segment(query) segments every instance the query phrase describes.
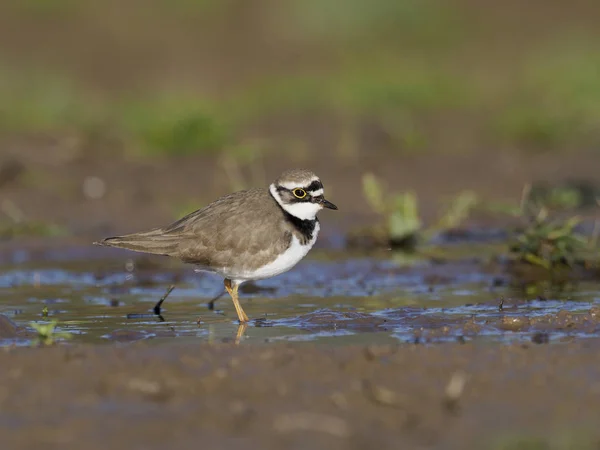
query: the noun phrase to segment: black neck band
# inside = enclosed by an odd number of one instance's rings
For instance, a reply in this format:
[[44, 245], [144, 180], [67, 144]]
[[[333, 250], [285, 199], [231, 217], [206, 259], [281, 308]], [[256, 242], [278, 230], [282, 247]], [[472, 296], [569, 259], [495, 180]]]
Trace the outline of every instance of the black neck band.
[[307, 242], [313, 239], [314, 232], [318, 219], [306, 220], [300, 219], [290, 214], [284, 210], [284, 213], [289, 222], [293, 224], [297, 231], [304, 237], [304, 241]]

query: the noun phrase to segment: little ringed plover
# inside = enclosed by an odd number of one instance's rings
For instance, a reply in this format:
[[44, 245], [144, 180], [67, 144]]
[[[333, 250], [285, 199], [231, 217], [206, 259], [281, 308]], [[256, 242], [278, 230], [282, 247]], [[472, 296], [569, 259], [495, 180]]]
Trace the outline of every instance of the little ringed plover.
[[229, 194], [165, 227], [153, 229], [149, 231], [107, 238], [95, 244], [122, 248], [139, 252], [171, 256], [195, 265], [201, 270], [218, 274], [224, 278], [224, 284], [233, 301], [240, 324], [249, 321], [238, 300], [238, 288], [245, 281], [269, 278], [290, 270], [305, 256], [315, 243], [320, 229], [317, 213], [324, 208], [336, 210], [336, 206], [324, 198], [323, 184], [313, 172], [306, 170], [291, 170], [285, 172], [266, 189], [250, 189]]

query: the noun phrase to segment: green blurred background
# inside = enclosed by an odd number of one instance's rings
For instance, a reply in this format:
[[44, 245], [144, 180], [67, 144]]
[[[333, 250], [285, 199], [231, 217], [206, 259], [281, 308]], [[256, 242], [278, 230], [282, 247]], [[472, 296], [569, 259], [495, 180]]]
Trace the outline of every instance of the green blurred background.
[[486, 198], [515, 199], [528, 180], [600, 179], [600, 3], [593, 0], [507, 0], [191, 0], [5, 0], [0, 3], [0, 195], [3, 220], [54, 224], [73, 234], [91, 234], [160, 224], [231, 190], [267, 183], [286, 167], [310, 167], [322, 177], [328, 194], [341, 208], [338, 225], [369, 220], [369, 208], [362, 195], [360, 178], [367, 170], [378, 175], [390, 189], [415, 190], [423, 202], [425, 219], [434, 214], [441, 200], [467, 188]]

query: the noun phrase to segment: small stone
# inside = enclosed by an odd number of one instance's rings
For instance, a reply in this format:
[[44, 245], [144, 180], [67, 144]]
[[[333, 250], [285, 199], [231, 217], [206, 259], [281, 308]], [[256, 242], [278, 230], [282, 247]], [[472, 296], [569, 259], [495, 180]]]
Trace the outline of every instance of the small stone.
[[461, 397], [464, 390], [466, 384], [467, 378], [466, 374], [462, 371], [456, 371], [451, 377], [447, 385], [445, 390], [445, 394], [447, 399], [456, 400]]
[[462, 396], [467, 380], [467, 376], [465, 372], [461, 371], [456, 371], [451, 377], [445, 389], [444, 395], [443, 404], [447, 411], [453, 413], [457, 412], [459, 405], [459, 401]]
[[529, 326], [530, 322], [528, 318], [524, 317], [508, 317], [504, 316], [498, 326], [499, 328], [508, 331], [520, 331]]
[[135, 269], [135, 263], [132, 259], [128, 259], [125, 264], [125, 270], [130, 273], [134, 271]]
[[85, 178], [82, 188], [84, 195], [86, 198], [94, 200], [100, 199], [105, 196], [107, 188], [106, 187], [106, 183], [100, 178], [96, 176], [89, 176]]
[[307, 412], [298, 412], [279, 415], [274, 419], [273, 426], [274, 430], [279, 433], [284, 433], [308, 431], [319, 432], [341, 438], [346, 438], [351, 436], [352, 432], [350, 427], [345, 420], [334, 416]]
[[597, 321], [600, 320], [600, 307], [598, 306], [593, 306], [589, 311], [589, 315], [590, 315], [592, 319]]
[[364, 380], [363, 385], [363, 389], [365, 393], [370, 399], [376, 403], [387, 406], [398, 407], [403, 407], [405, 404], [404, 397], [387, 388], [373, 384], [369, 380]]
[[349, 406], [349, 402], [343, 394], [339, 392], [333, 392], [335, 393], [331, 394], [330, 398], [333, 404], [340, 409], [346, 410]]
[[148, 400], [158, 402], [164, 402], [168, 400], [171, 395], [169, 391], [162, 384], [156, 381], [138, 378], [133, 378], [128, 381], [127, 386], [130, 390], [140, 393]]
[[142, 379], [136, 378], [132, 378], [134, 379], [130, 379], [127, 385], [129, 389], [140, 392], [144, 394], [151, 395], [155, 395], [161, 392], [161, 387], [159, 383], [154, 381], [150, 381]]

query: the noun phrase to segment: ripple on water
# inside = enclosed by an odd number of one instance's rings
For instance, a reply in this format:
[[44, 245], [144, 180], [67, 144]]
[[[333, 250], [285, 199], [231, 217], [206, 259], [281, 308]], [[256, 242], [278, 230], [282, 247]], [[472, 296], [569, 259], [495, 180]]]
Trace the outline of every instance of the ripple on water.
[[[565, 294], [548, 295], [548, 300], [528, 300], [524, 294], [513, 290], [497, 271], [486, 272], [481, 264], [472, 259], [465, 263], [420, 263], [408, 266], [389, 260], [360, 258], [337, 261], [303, 261], [297, 268], [278, 277], [244, 285], [241, 290], [245, 310], [255, 321], [241, 333], [247, 342], [286, 340], [297, 342], [313, 341], [324, 342], [436, 342], [458, 339], [486, 339], [500, 341], [526, 339], [541, 343], [568, 337], [581, 337], [599, 335], [600, 309], [593, 304], [600, 302], [600, 284], [580, 284], [579, 290]], [[225, 297], [218, 302], [216, 311], [207, 311], [206, 302], [223, 292], [222, 279], [211, 274], [197, 274], [185, 267], [178, 269], [156, 267], [132, 273], [94, 265], [94, 270], [71, 265], [65, 268], [45, 267], [3, 270], [0, 277], [0, 313], [9, 316], [22, 330], [27, 330], [29, 322], [41, 320], [43, 305], [59, 304], [60, 308], [49, 308], [49, 316], [60, 321], [62, 330], [76, 334], [76, 340], [94, 342], [164, 342], [169, 339], [239, 340], [240, 336], [231, 302]], [[178, 285], [163, 306], [163, 322], [155, 315], [146, 315], [172, 282]], [[0, 322], [0, 339], [3, 345], [22, 342], [22, 336], [3, 336]], [[128, 314], [137, 314], [141, 319], [127, 320]], [[507, 298], [500, 310], [498, 300], [501, 296]], [[539, 338], [541, 332], [549, 339]]]

